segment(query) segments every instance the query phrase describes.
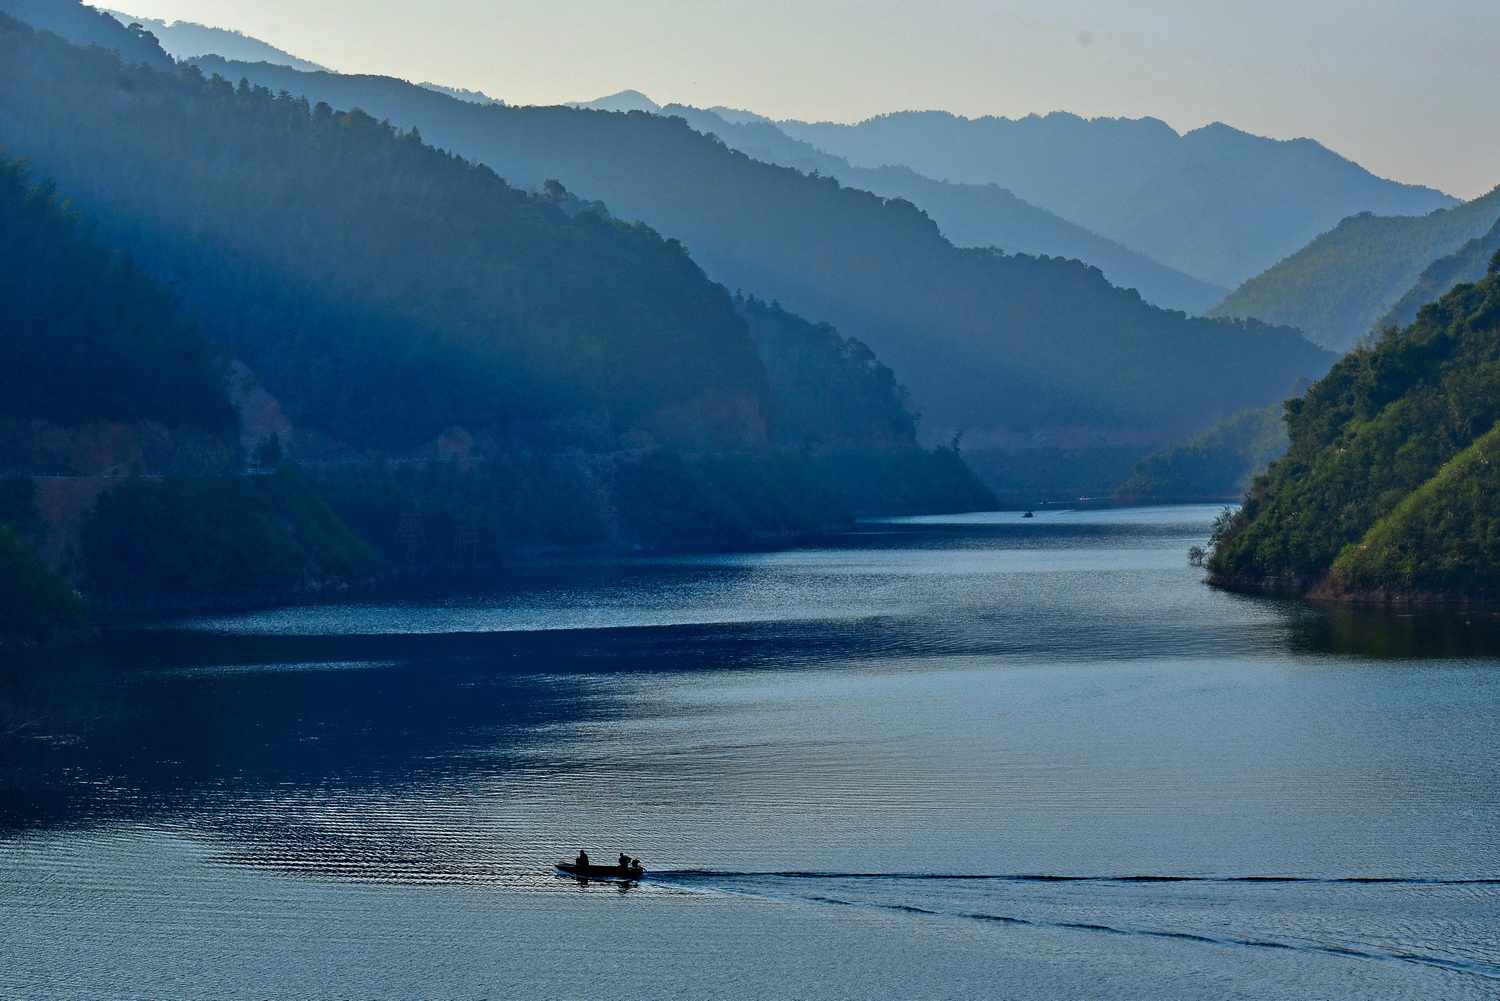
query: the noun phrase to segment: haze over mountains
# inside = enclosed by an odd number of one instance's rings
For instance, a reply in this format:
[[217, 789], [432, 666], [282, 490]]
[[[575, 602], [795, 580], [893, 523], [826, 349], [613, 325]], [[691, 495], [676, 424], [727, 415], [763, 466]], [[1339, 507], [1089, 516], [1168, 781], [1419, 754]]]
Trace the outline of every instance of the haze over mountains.
[[[1422, 293], [1413, 289], [1424, 282], [1424, 270], [1436, 259], [1458, 252], [1468, 241], [1483, 237], [1500, 219], [1500, 188], [1449, 210], [1420, 215], [1382, 215], [1365, 212], [1347, 219], [1269, 269], [1246, 282], [1208, 314], [1218, 316], [1253, 316], [1265, 321], [1295, 325], [1314, 340], [1334, 350], [1346, 351], [1380, 324], [1414, 319], [1415, 307], [1438, 298], [1452, 283]], [[1477, 257], [1464, 272], [1471, 281], [1479, 278]], [[1385, 318], [1409, 292], [1415, 295], [1395, 314]]]
[[786, 135], [772, 123], [747, 115], [703, 110], [675, 104], [660, 109], [659, 114], [682, 117], [696, 130], [716, 137], [756, 159], [834, 178], [847, 186], [910, 202], [929, 214], [947, 239], [959, 247], [999, 247], [1007, 251], [1078, 259], [1098, 267], [1113, 284], [1138, 290], [1149, 303], [1196, 314], [1218, 302], [1227, 291], [1189, 276], [1024, 201], [999, 185], [973, 185], [931, 180], [906, 167], [857, 168], [840, 158]]
[[[1336, 223], [1345, 208], [1410, 212], [1453, 203], [1439, 192], [1382, 180], [1310, 141], [1274, 142], [1218, 125], [1180, 136], [1156, 120], [1094, 120], [1058, 114], [1015, 121], [924, 113], [897, 113], [852, 126], [781, 122], [743, 111], [659, 105], [633, 91], [572, 108], [509, 108], [477, 93], [380, 77], [333, 74], [235, 32], [157, 21], [140, 29], [163, 32], [179, 55], [207, 45], [245, 55], [246, 61], [193, 52], [202, 68], [342, 108], [357, 107], [495, 169], [511, 183], [534, 191], [558, 177], [572, 203], [603, 215], [640, 220], [683, 242], [695, 262], [730, 289], [766, 298], [865, 341], [911, 390], [929, 442], [959, 431], [996, 483], [1059, 467], [1057, 450], [1103, 450], [1117, 474], [1121, 461], [1249, 407], [1264, 407], [1328, 363], [1293, 335], [1265, 327], [1208, 325], [1150, 308], [1149, 302], [1202, 311], [1223, 292], [1205, 274], [1229, 278], [1269, 255], [1295, 250], [1302, 230]], [[1170, 268], [1140, 248], [1154, 240], [1191, 267]], [[1114, 240], [1105, 225], [1079, 225], [1087, 214], [1146, 239]], [[1109, 288], [1113, 283], [1141, 290], [1147, 303]], [[1009, 253], [958, 249], [999, 246]], [[1027, 199], [1025, 185], [1046, 196]]]
[[258, 39], [252, 38], [239, 32], [180, 20], [174, 21], [138, 17], [109, 9], [108, 13], [126, 25], [137, 24], [154, 36], [168, 55], [179, 60], [199, 55], [212, 54], [249, 62], [266, 61], [310, 71], [322, 70], [327, 68], [300, 58]]
[[1180, 135], [1158, 119], [1087, 119], [1061, 112], [1015, 120], [993, 117], [970, 119], [938, 111], [892, 113], [857, 124], [779, 122], [781, 130], [864, 167], [902, 164], [936, 179], [975, 184], [995, 183], [1032, 202], [1199, 279], [1231, 288], [1275, 263], [1345, 217], [1362, 211], [1410, 215], [1453, 206], [1457, 200], [1432, 189], [1384, 180], [1309, 139], [1281, 141], [1254, 136], [1220, 123]]
[[206, 73], [219, 73], [419, 127], [425, 139], [487, 164], [515, 184], [535, 189], [554, 176], [585, 200], [602, 200], [616, 217], [642, 220], [683, 242], [712, 278], [827, 322], [869, 344], [910, 389], [931, 441], [966, 429], [972, 455], [990, 451], [993, 470], [1053, 460], [1026, 452], [1038, 443], [1081, 442], [1138, 452], [1142, 442], [1165, 440], [1249, 405], [1261, 405], [1286, 393], [1297, 378], [1319, 372], [1328, 360], [1291, 331], [1195, 321], [1148, 306], [1135, 293], [1112, 288], [1095, 269], [1073, 262], [956, 249], [915, 207], [746, 157], [668, 117], [559, 108], [513, 108], [464, 102], [391, 78], [299, 72], [282, 67], [205, 58], [198, 63]]

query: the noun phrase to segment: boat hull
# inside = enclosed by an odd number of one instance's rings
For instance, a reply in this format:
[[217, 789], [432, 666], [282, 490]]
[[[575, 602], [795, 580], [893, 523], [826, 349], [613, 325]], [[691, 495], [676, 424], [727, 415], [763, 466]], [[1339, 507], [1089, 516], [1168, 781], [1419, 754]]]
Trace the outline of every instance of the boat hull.
[[594, 865], [580, 866], [570, 863], [557, 863], [556, 870], [561, 874], [577, 878], [622, 881], [637, 881], [645, 875], [645, 869], [636, 867], [604, 866]]

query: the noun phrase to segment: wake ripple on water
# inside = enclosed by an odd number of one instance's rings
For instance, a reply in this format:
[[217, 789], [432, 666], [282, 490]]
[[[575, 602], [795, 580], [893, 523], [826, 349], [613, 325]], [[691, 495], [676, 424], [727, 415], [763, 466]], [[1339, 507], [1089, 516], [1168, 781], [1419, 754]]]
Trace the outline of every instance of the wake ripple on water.
[[[1414, 964], [1500, 981], [1500, 951], [1487, 948], [1481, 956], [1440, 954], [1452, 943], [1434, 943], [1431, 949], [1384, 946], [1351, 938], [1261, 933], [1234, 933], [1083, 920], [1037, 914], [1005, 914], [966, 908], [877, 899], [846, 893], [837, 897], [808, 887], [812, 884], [848, 884], [893, 888], [900, 885], [945, 884], [1013, 885], [1039, 887], [1073, 884], [1111, 884], [1120, 886], [1197, 885], [1208, 887], [1416, 888], [1421, 889], [1500, 887], [1500, 877], [1436, 878], [1405, 876], [1348, 876], [1242, 875], [1235, 876], [1157, 875], [944, 874], [933, 873], [742, 872], [703, 870], [653, 872], [648, 879], [660, 885], [787, 901], [888, 911], [904, 914], [1007, 925], [1176, 940], [1214, 946], [1269, 949], [1358, 960]], [[1015, 904], [1056, 902], [1015, 900]]]

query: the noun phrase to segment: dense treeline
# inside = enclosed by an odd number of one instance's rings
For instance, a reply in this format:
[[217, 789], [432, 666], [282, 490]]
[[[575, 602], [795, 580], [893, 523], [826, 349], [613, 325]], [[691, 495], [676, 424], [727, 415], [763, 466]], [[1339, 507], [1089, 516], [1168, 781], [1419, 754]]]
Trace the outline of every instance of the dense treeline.
[[600, 448], [664, 410], [687, 406], [708, 392], [739, 402], [731, 420], [675, 429], [723, 448], [759, 445], [753, 412], [763, 404], [764, 376], [748, 336], [725, 292], [708, 281], [680, 246], [646, 228], [560, 208], [553, 197], [525, 195], [485, 168], [442, 153], [360, 111], [338, 112], [293, 96], [186, 71], [172, 74], [122, 65], [107, 51], [77, 48], [8, 20], [0, 22], [0, 141], [30, 158], [93, 212], [152, 270], [172, 277], [202, 323], [250, 365], [295, 420], [363, 447], [408, 448], [453, 425], [504, 436], [560, 420], [597, 426]]
[[1316, 342], [1337, 351], [1345, 351], [1366, 336], [1381, 317], [1420, 281], [1423, 270], [1436, 259], [1451, 254], [1468, 241], [1482, 236], [1500, 217], [1500, 188], [1457, 207], [1420, 216], [1379, 216], [1367, 212], [1347, 218], [1274, 266], [1244, 283], [1207, 315], [1253, 317], [1267, 322], [1295, 326]]
[[35, 419], [66, 425], [98, 420], [126, 422], [152, 419], [170, 427], [190, 425], [222, 430], [235, 428], [236, 418], [223, 387], [218, 359], [198, 331], [181, 319], [171, 295], [127, 258], [107, 250], [85, 233], [78, 218], [61, 207], [50, 184], [31, 187], [24, 164], [0, 160], [0, 359], [0, 420]]
[[166, 476], [159, 481], [127, 479], [101, 496], [82, 534], [88, 592], [96, 601], [112, 607], [150, 607], [179, 604], [208, 606], [235, 601], [272, 602], [366, 579], [382, 565], [381, 555], [349, 530], [305, 477], [291, 468], [271, 474], [245, 477]]
[[[970, 457], [1049, 429], [1070, 429], [1091, 439], [1124, 433], [1164, 441], [1249, 406], [1261, 406], [1284, 396], [1298, 377], [1319, 374], [1333, 360], [1289, 329], [1191, 319], [1150, 306], [1135, 292], [1112, 287], [1098, 270], [1075, 261], [955, 248], [916, 207], [753, 159], [689, 128], [683, 120], [647, 114], [473, 104], [390, 78], [297, 72], [283, 67], [205, 59], [200, 66], [341, 106], [357, 106], [401, 124], [419, 125], [425, 138], [486, 163], [515, 183], [535, 187], [554, 177], [588, 199], [602, 199], [617, 217], [640, 218], [686, 244], [711, 277], [774, 300], [800, 315], [821, 318], [868, 344], [910, 389], [930, 435], [947, 439], [958, 428], [969, 431]], [[1045, 460], [1029, 472], [1048, 474]], [[1010, 462], [1031, 462], [1022, 450]]]
[[1490, 457], [1495, 447], [1492, 433], [1500, 416], [1500, 276], [1493, 275], [1474, 285], [1459, 285], [1440, 301], [1423, 309], [1412, 326], [1385, 334], [1373, 347], [1354, 350], [1302, 398], [1288, 402], [1289, 453], [1260, 478], [1221, 540], [1210, 564], [1216, 582], [1231, 586], [1321, 588], [1330, 592], [1386, 592], [1400, 595], [1471, 594], [1473, 588], [1488, 589], [1500, 550], [1492, 514]]
[[1269, 407], [1242, 411], [1197, 434], [1145, 456], [1137, 465], [1130, 479], [1119, 486], [1114, 494], [1121, 498], [1162, 501], [1226, 500], [1244, 495], [1256, 477], [1287, 450], [1288, 442], [1281, 403]]

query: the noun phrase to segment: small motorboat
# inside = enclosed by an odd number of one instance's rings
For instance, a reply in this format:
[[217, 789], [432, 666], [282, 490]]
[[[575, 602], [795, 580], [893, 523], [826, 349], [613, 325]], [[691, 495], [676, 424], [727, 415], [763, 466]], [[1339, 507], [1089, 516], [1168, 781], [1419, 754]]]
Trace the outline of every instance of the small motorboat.
[[1024, 518], [1033, 518], [1035, 514], [1031, 511], [1027, 509], [1022, 516]]
[[639, 866], [599, 865], [592, 864], [581, 866], [573, 862], [558, 862], [555, 867], [559, 873], [581, 879], [590, 879], [624, 881], [633, 881], [641, 879], [645, 874], [644, 868]]

